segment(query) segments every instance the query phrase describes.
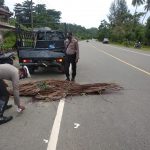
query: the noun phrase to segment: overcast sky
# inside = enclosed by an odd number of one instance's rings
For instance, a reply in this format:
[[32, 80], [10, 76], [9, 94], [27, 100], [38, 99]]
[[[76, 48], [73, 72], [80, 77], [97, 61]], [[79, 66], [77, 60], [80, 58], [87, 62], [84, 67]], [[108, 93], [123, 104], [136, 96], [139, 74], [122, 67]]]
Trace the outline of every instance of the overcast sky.
[[[75, 1], [69, 0], [34, 0], [32, 1], [36, 4], [46, 4], [46, 8], [49, 9], [54, 9], [62, 12], [61, 18], [61, 22], [65, 22], [79, 25], [83, 26], [87, 28], [94, 27], [98, 27], [100, 24], [101, 20], [106, 19], [107, 19], [107, 15], [109, 14], [109, 10], [111, 3], [115, 0], [73, 0]], [[14, 5], [17, 1], [17, 3], [21, 3], [25, 0], [5, 0], [5, 5], [9, 7], [11, 11], [13, 11]], [[136, 9], [131, 6], [132, 0], [126, 0], [128, 7], [131, 11], [135, 10]]]

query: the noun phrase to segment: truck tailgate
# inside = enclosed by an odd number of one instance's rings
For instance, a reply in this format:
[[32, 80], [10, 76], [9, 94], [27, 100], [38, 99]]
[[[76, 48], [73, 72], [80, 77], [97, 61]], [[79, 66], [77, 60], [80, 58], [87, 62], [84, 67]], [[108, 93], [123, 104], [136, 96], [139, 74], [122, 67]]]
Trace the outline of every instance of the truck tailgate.
[[19, 58], [23, 58], [36, 59], [36, 58], [39, 59], [41, 58], [42, 59], [57, 58], [65, 57], [63, 56], [66, 55], [62, 52], [59, 52], [47, 50], [41, 50], [43, 51], [37, 50], [19, 50]]

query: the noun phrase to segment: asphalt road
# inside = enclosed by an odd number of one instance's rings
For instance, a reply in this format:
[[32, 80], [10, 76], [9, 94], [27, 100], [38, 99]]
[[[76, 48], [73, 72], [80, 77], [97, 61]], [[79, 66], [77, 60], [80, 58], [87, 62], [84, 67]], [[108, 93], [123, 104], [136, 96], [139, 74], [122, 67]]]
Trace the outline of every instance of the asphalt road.
[[[18, 114], [14, 108], [6, 112], [6, 116], [11, 114], [15, 117], [11, 122], [0, 126], [0, 150], [150, 150], [150, 73], [150, 53], [147, 52], [137, 51], [127, 48], [122, 48], [110, 45], [106, 45], [92, 40], [88, 42], [84, 41], [80, 42], [80, 60], [78, 64], [76, 82], [83, 83], [106, 82], [114, 82], [125, 88], [122, 91], [115, 93], [103, 95], [70, 97], [60, 102], [42, 103], [30, 103], [30, 98], [22, 98], [22, 100], [25, 104], [27, 109], [23, 114]], [[38, 72], [29, 79], [27, 80], [55, 79], [65, 79], [65, 76], [53, 70], [53, 71]]]

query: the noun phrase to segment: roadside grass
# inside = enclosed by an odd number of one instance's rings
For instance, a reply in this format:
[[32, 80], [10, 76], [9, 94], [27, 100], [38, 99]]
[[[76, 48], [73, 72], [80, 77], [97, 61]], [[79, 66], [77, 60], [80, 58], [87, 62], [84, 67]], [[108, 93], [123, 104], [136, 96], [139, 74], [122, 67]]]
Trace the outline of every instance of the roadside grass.
[[140, 48], [134, 48], [134, 46], [132, 45], [127, 46], [124, 44], [116, 43], [112, 42], [114, 43], [111, 42], [112, 45], [114, 45], [122, 47], [132, 48], [136, 50], [138, 50], [149, 51], [150, 53], [150, 46], [143, 46], [139, 49]]
[[146, 46], [148, 47], [142, 47], [141, 50], [148, 51], [150, 51], [150, 47]]

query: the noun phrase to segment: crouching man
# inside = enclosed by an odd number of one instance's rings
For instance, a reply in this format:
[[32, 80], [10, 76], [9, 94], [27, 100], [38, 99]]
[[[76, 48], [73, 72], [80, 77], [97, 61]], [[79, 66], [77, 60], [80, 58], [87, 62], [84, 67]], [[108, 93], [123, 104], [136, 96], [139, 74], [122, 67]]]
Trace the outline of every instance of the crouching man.
[[12, 105], [7, 105], [9, 98], [9, 92], [7, 90], [7, 86], [3, 80], [3, 79], [8, 80], [10, 80], [12, 83], [14, 99], [14, 103], [19, 111], [22, 111], [26, 108], [22, 105], [21, 105], [19, 93], [19, 79], [24, 78], [29, 76], [29, 73], [27, 68], [23, 68], [19, 70], [15, 67], [13, 65], [7, 64], [0, 64], [0, 124], [2, 124], [7, 122], [11, 120], [12, 120], [13, 117], [11, 116], [7, 117], [3, 116], [4, 111], [12, 107]]

